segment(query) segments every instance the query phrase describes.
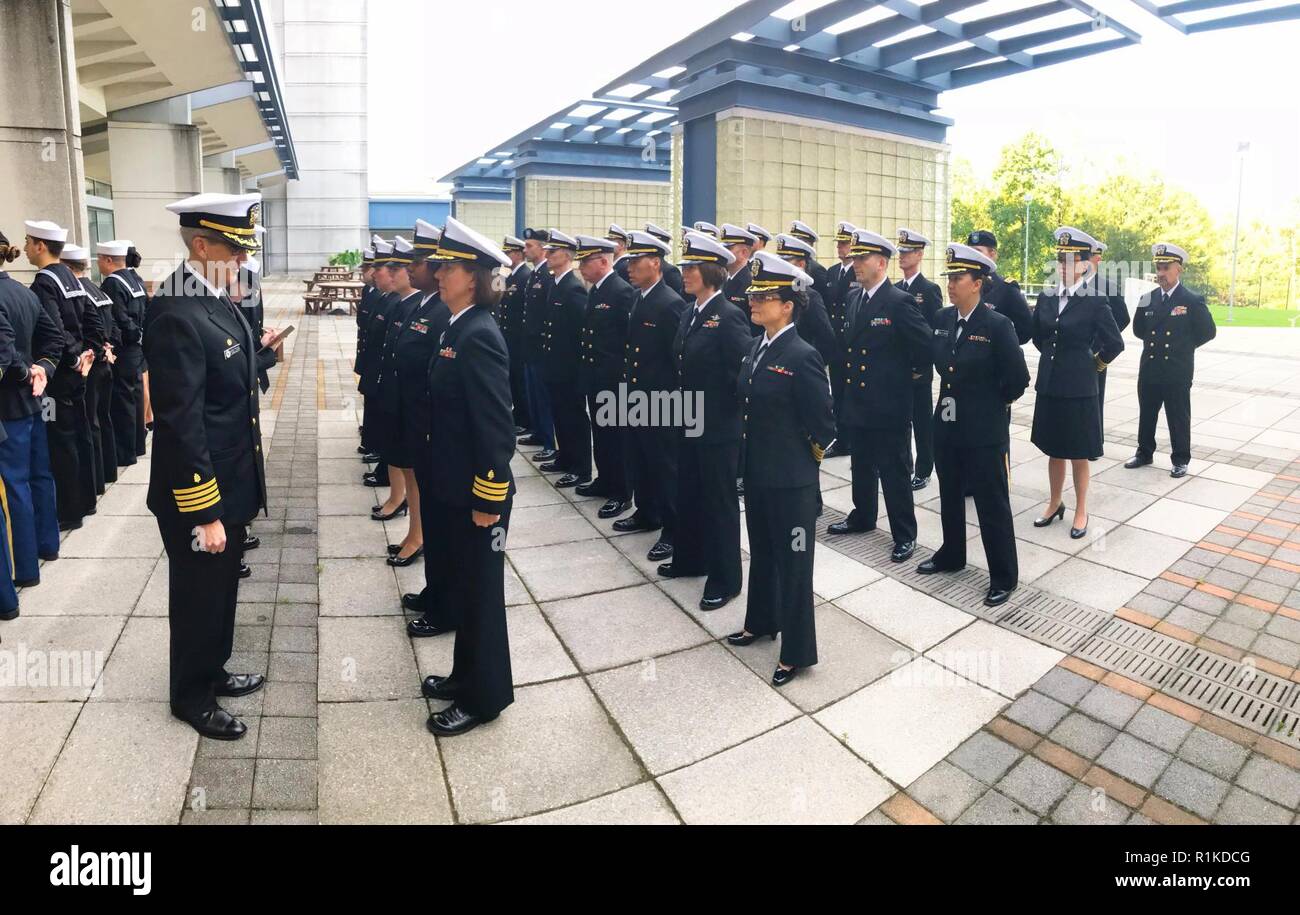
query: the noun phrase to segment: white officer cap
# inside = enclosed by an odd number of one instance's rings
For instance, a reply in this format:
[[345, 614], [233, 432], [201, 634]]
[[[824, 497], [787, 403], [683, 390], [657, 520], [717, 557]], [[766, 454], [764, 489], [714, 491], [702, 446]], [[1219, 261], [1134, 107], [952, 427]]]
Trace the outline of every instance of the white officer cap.
[[613, 240], [580, 234], [576, 237], [576, 258], [580, 260], [594, 256], [614, 253], [618, 247]]
[[67, 244], [63, 249], [59, 258], [64, 261], [87, 261], [89, 257], [89, 252], [85, 248], [72, 244]]
[[721, 228], [721, 243], [728, 246], [738, 244], [755, 245], [758, 239], [753, 233], [746, 229], [726, 222]]
[[575, 253], [577, 249], [577, 242], [575, 238], [555, 228], [548, 229], [548, 240], [543, 247], [547, 250], [568, 250]]
[[376, 255], [375, 259], [376, 263], [385, 263], [390, 259], [394, 249], [393, 244], [375, 235], [375, 249]]
[[524, 249], [524, 241], [512, 235], [505, 235], [504, 240], [503, 251], [507, 252], [516, 251], [522, 252]]
[[799, 220], [793, 220], [789, 233], [814, 245], [819, 241], [819, 235], [809, 225]]
[[858, 229], [855, 225], [848, 221], [840, 221], [837, 226], [837, 230], [834, 239], [838, 243], [851, 243], [853, 234]]
[[781, 233], [777, 237], [776, 255], [782, 258], [790, 258], [794, 257], [810, 259], [815, 259], [816, 251], [808, 242], [791, 234]]
[[1057, 253], [1072, 253], [1090, 255], [1093, 251], [1097, 243], [1095, 239], [1087, 233], [1073, 227], [1063, 226], [1054, 231], [1057, 248]]
[[616, 223], [611, 223], [608, 228], [606, 238], [621, 243], [626, 244], [629, 239], [629, 233]]
[[630, 256], [635, 257], [650, 255], [665, 257], [670, 253], [671, 249], [666, 241], [649, 231], [632, 231], [630, 235], [630, 239], [627, 246], [627, 252]]
[[502, 250], [486, 237], [453, 217], [449, 217], [442, 233], [438, 250], [429, 260], [439, 262], [465, 261], [491, 268], [506, 267], [510, 266], [510, 259]]
[[39, 221], [25, 221], [25, 230], [27, 235], [33, 238], [51, 242], [66, 243], [70, 230], [61, 227], [51, 221], [37, 220]]
[[976, 272], [983, 276], [988, 276], [996, 269], [993, 261], [985, 255], [967, 244], [953, 243], [946, 248], [946, 264], [943, 275], [953, 275], [971, 272]]
[[746, 227], [749, 232], [757, 238], [761, 238], [766, 242], [772, 239], [772, 234], [762, 226], [752, 222], [749, 222]]
[[112, 257], [125, 257], [128, 253], [131, 243], [126, 240], [112, 240], [110, 241], [97, 243], [95, 247], [95, 254]]
[[891, 259], [897, 253], [897, 249], [893, 243], [879, 234], [862, 229], [855, 229], [850, 254], [855, 257], [873, 254], [879, 254]]
[[711, 263], [726, 267], [734, 263], [737, 257], [721, 242], [702, 233], [691, 230], [683, 235], [680, 265], [684, 266]]
[[758, 251], [750, 261], [751, 285], [746, 289], [747, 296], [761, 295], [785, 288], [792, 288], [796, 291], [805, 291], [811, 288], [813, 282], [809, 274], [780, 257], [766, 251]]
[[384, 242], [381, 236], [374, 234], [371, 239], [372, 245], [377, 247]]
[[1151, 249], [1154, 263], [1174, 263], [1185, 264], [1189, 258], [1187, 252], [1179, 246], [1171, 243], [1164, 242], [1153, 245]]
[[719, 228], [715, 225], [706, 221], [696, 221], [691, 228], [694, 231], [716, 238], [718, 238], [720, 234]]
[[899, 250], [907, 251], [924, 249], [931, 243], [930, 239], [911, 229], [904, 227], [900, 227], [897, 231], [897, 246]]
[[671, 234], [654, 223], [647, 222], [644, 228], [645, 232], [665, 242], [671, 242]]
[[215, 193], [204, 193], [182, 199], [166, 206], [167, 210], [180, 216], [180, 227], [204, 229], [217, 233], [235, 246], [248, 250], [257, 250], [258, 246], [256, 227], [260, 219], [262, 196], [258, 193], [233, 194]]

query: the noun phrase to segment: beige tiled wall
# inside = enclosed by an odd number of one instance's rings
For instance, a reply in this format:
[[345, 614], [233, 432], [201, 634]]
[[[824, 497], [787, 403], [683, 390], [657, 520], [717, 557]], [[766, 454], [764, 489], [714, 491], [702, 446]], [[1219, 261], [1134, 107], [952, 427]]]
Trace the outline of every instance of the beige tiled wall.
[[583, 180], [555, 178], [528, 178], [524, 180], [525, 208], [525, 226], [557, 228], [571, 235], [582, 234], [603, 236], [610, 223], [618, 223], [628, 230], [639, 229], [648, 221], [669, 228], [672, 211], [670, 184], [661, 182]]
[[921, 270], [932, 279], [937, 276], [949, 238], [948, 148], [809, 120], [782, 120], [739, 113], [719, 119], [717, 126], [717, 223], [754, 221], [774, 232], [787, 230], [793, 219], [802, 219], [821, 234], [818, 250], [824, 264], [835, 260], [834, 229], [843, 218], [892, 239], [899, 227], [906, 226], [932, 239]]
[[461, 200], [456, 203], [457, 219], [473, 228], [498, 244], [502, 242], [506, 234], [514, 234], [514, 201], [469, 201]]

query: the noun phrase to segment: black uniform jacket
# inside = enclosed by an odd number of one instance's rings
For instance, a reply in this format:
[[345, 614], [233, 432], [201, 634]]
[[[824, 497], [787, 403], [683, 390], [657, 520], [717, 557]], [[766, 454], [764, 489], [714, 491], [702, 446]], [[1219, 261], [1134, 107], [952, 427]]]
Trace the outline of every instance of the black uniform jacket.
[[[729, 302], [748, 316], [749, 312], [749, 305], [747, 291], [752, 279], [752, 274], [749, 269], [741, 268], [725, 282], [722, 291], [725, 297]], [[753, 335], [762, 332], [762, 326], [752, 325], [749, 332]]]
[[670, 289], [680, 297], [684, 296], [684, 287], [683, 280], [680, 269], [674, 264], [665, 259], [661, 259], [661, 274], [663, 283], [667, 285]]
[[525, 326], [525, 292], [533, 271], [530, 265], [524, 260], [508, 276], [505, 289], [497, 312], [499, 326], [513, 358], [522, 358], [524, 354]]
[[845, 305], [852, 286], [855, 281], [855, 275], [851, 265], [847, 266], [840, 262], [829, 267], [827, 280], [831, 290], [831, 295], [825, 302], [832, 327], [835, 331], [837, 338], [842, 336], [845, 313]]
[[431, 478], [433, 499], [495, 515], [500, 514], [515, 491], [509, 465], [516, 446], [509, 379], [509, 359], [504, 340], [488, 309], [474, 305], [463, 312], [442, 332], [438, 350], [430, 365], [428, 381], [433, 418], [430, 447], [439, 464]]
[[1015, 328], [1020, 345], [1028, 343], [1033, 335], [1032, 317], [1026, 300], [1017, 282], [1013, 280], [1009, 281], [995, 271], [983, 285], [982, 301], [986, 303], [1011, 320]]
[[747, 492], [754, 487], [791, 488], [818, 484], [820, 460], [835, 435], [835, 422], [827, 371], [817, 351], [792, 330], [783, 331], [769, 347], [754, 371], [754, 361], [765, 337], [755, 338], [739, 369], [738, 388], [741, 402], [744, 448], [743, 473]]
[[404, 298], [394, 294], [395, 304], [389, 304], [385, 310], [387, 326], [380, 348], [375, 369], [377, 380], [374, 391], [377, 403], [384, 412], [396, 416], [400, 410], [401, 394], [396, 355], [400, 339], [424, 297], [424, 293], [417, 289]]
[[556, 281], [554, 277], [550, 284], [544, 330], [542, 365], [543, 380], [551, 384], [572, 384], [578, 382], [579, 354], [588, 301], [588, 293], [575, 267]]
[[0, 347], [0, 419], [15, 420], [34, 415], [40, 408], [40, 401], [32, 396], [29, 382], [29, 367], [39, 362], [44, 367], [48, 377], [53, 377], [63, 348], [62, 329], [43, 307], [37, 297], [5, 272], [0, 270], [0, 337], [3, 341]]
[[[822, 296], [814, 289], [809, 289], [807, 293], [808, 301], [803, 313], [796, 319], [796, 331], [802, 338], [816, 349], [826, 365], [833, 360], [842, 361], [843, 347], [834, 331]], [[751, 328], [757, 327], [759, 332], [763, 332], [763, 327], [751, 324]]]
[[685, 302], [662, 281], [654, 286], [648, 294], [638, 294], [634, 300], [625, 347], [623, 379], [631, 390], [653, 390], [670, 391], [676, 389], [676, 369], [673, 346], [682, 313], [686, 310]]
[[102, 347], [103, 330], [97, 309], [88, 303], [85, 289], [67, 266], [60, 263], [51, 265], [39, 271], [31, 287], [46, 310], [61, 325], [64, 335], [64, 344], [59, 365], [60, 371], [47, 388], [49, 395], [58, 399], [70, 397], [84, 390], [85, 380], [76, 370], [76, 364], [82, 351], [95, 348], [91, 341], [96, 339]]
[[373, 284], [367, 283], [364, 288], [356, 310], [357, 337], [356, 354], [353, 371], [357, 374], [361, 375], [367, 338], [370, 322], [373, 316], [373, 308], [382, 295]]
[[829, 270], [816, 259], [807, 259], [805, 270], [813, 280], [813, 287], [822, 297], [825, 302], [834, 294], [830, 282]]
[[79, 281], [86, 293], [85, 310], [88, 314], [93, 309], [98, 335], [90, 341], [95, 359], [94, 365], [107, 364], [105, 344], [115, 343], [116, 329], [112, 313], [113, 301], [103, 290], [87, 277], [82, 276]]
[[397, 370], [400, 412], [403, 423], [411, 423], [427, 431], [431, 418], [431, 404], [428, 387], [428, 380], [430, 365], [439, 348], [439, 340], [449, 324], [450, 311], [436, 292], [424, 300], [426, 293], [421, 292], [417, 300], [418, 304], [408, 316], [396, 339], [393, 361]]
[[1127, 304], [1120, 291], [1108, 282], [1094, 274], [1086, 281], [1085, 286], [1101, 297], [1107, 304], [1110, 309], [1118, 331], [1122, 333], [1129, 325], [1131, 320]]
[[1010, 320], [993, 309], [978, 304], [971, 312], [960, 338], [955, 334], [959, 313], [955, 307], [942, 308], [935, 317], [930, 358], [941, 382], [934, 417], [935, 445], [957, 448], [968, 448], [1010, 445], [1006, 407], [1022, 396], [1030, 381], [1024, 354]]
[[542, 363], [545, 325], [549, 309], [549, 288], [552, 277], [549, 267], [545, 262], [540, 262], [533, 270], [525, 289], [524, 331], [525, 335], [525, 355], [528, 362]]
[[630, 255], [624, 254], [618, 257], [614, 262], [612, 266], [614, 272], [622, 279], [630, 284], [629, 272], [628, 267], [630, 260]]
[[862, 428], [898, 428], [907, 426], [912, 416], [912, 368], [926, 358], [932, 330], [915, 307], [913, 298], [885, 280], [870, 300], [866, 300], [866, 291], [860, 287], [854, 290], [846, 309], [846, 323], [857, 302], [856, 318], [845, 332], [844, 392], [840, 420], [844, 425]]
[[694, 417], [696, 426], [682, 430], [687, 441], [702, 444], [717, 444], [741, 441], [741, 413], [737, 396], [737, 380], [741, 362], [752, 344], [748, 312], [741, 311], [720, 292], [707, 301], [697, 318], [693, 304], [683, 311], [673, 345], [679, 386], [686, 397], [699, 397], [702, 408]]
[[[935, 317], [943, 307], [943, 297], [939, 286], [918, 272], [913, 278], [910, 284], [905, 289], [905, 280], [901, 279], [895, 284], [912, 297], [918, 310], [928, 326], [933, 327]], [[914, 368], [913, 374], [922, 376], [913, 380], [919, 385], [929, 386], [933, 379], [933, 371], [928, 354]]]
[[579, 354], [579, 384], [584, 393], [591, 394], [616, 388], [622, 378], [629, 319], [637, 292], [615, 272], [610, 272], [599, 285], [590, 288]]
[[117, 356], [122, 357], [123, 352], [142, 344], [144, 318], [148, 299], [142, 284], [129, 270], [121, 269], [105, 277], [100, 287], [114, 302], [112, 314], [121, 342]]
[[1124, 345], [1107, 302], [1103, 297], [1088, 294], [1081, 288], [1069, 300], [1064, 312], [1058, 314], [1059, 300], [1057, 292], [1039, 294], [1032, 318], [1033, 342], [1041, 354], [1035, 388], [1037, 393], [1058, 397], [1097, 396], [1099, 362], [1109, 364], [1123, 351]]
[[365, 331], [365, 347], [359, 359], [359, 392], [366, 397], [374, 396], [378, 391], [379, 379], [379, 369], [385, 338], [393, 317], [393, 313], [399, 302], [399, 298], [395, 293], [378, 294], [373, 303], [370, 316]]
[[153, 453], [147, 505], [160, 521], [198, 526], [219, 519], [231, 524], [246, 524], [267, 506], [256, 381], [256, 340], [234, 304], [224, 294], [218, 298], [186, 264], [182, 265], [157, 291], [150, 303], [145, 349], [150, 369], [151, 400], [154, 416]]
[[1165, 384], [1191, 384], [1194, 376], [1194, 353], [1196, 348], [1215, 338], [1218, 330], [1203, 297], [1180, 283], [1174, 290], [1169, 301], [1165, 302], [1161, 291], [1157, 288], [1140, 300], [1133, 319], [1133, 333], [1143, 344], [1138, 383]]

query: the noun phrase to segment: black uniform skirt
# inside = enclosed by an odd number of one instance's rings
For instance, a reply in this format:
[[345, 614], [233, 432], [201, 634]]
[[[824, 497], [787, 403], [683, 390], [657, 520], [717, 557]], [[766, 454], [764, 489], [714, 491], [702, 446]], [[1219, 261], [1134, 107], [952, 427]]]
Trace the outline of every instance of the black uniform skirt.
[[401, 403], [401, 412], [398, 422], [398, 433], [401, 440], [399, 451], [401, 457], [409, 459], [410, 463], [396, 463], [400, 467], [413, 468], [422, 463], [430, 473], [432, 469], [432, 450], [430, 442], [431, 426], [431, 414], [429, 405], [418, 403], [408, 397], [404, 396]]
[[1031, 435], [1031, 442], [1051, 458], [1078, 460], [1100, 458], [1103, 453], [1103, 438], [1099, 405], [1097, 396], [1063, 398], [1039, 394], [1036, 398]]
[[376, 403], [366, 416], [367, 430], [370, 434], [370, 440], [378, 454], [392, 467], [408, 469], [414, 467], [414, 458], [407, 449], [400, 413], [385, 411], [380, 404]]

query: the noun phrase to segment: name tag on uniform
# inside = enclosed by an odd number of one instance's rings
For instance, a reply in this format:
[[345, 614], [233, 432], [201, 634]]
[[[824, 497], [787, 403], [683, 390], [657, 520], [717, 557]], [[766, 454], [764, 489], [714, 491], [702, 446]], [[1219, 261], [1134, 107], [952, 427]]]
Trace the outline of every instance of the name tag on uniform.
[[778, 365], [773, 365], [771, 366], [767, 366], [767, 370], [782, 375], [791, 377], [795, 374], [792, 370]]
[[1187, 307], [1183, 305], [1180, 305], [1173, 308], [1170, 313], [1171, 316], [1176, 316], [1185, 315], [1187, 312]]
[[237, 343], [224, 350], [223, 354], [225, 359], [228, 359], [241, 351], [241, 344]]
[[919, 292], [914, 295], [915, 301], [919, 304], [923, 304], [924, 298], [922, 293]]
[[936, 328], [933, 332], [934, 336], [946, 337], [950, 335], [949, 330]]
[[881, 326], [892, 326], [892, 320], [887, 317], [873, 317], [870, 322], [870, 326], [874, 327]]
[[439, 352], [439, 357], [444, 358], [452, 359], [456, 358], [456, 351], [450, 347], [444, 347]]

